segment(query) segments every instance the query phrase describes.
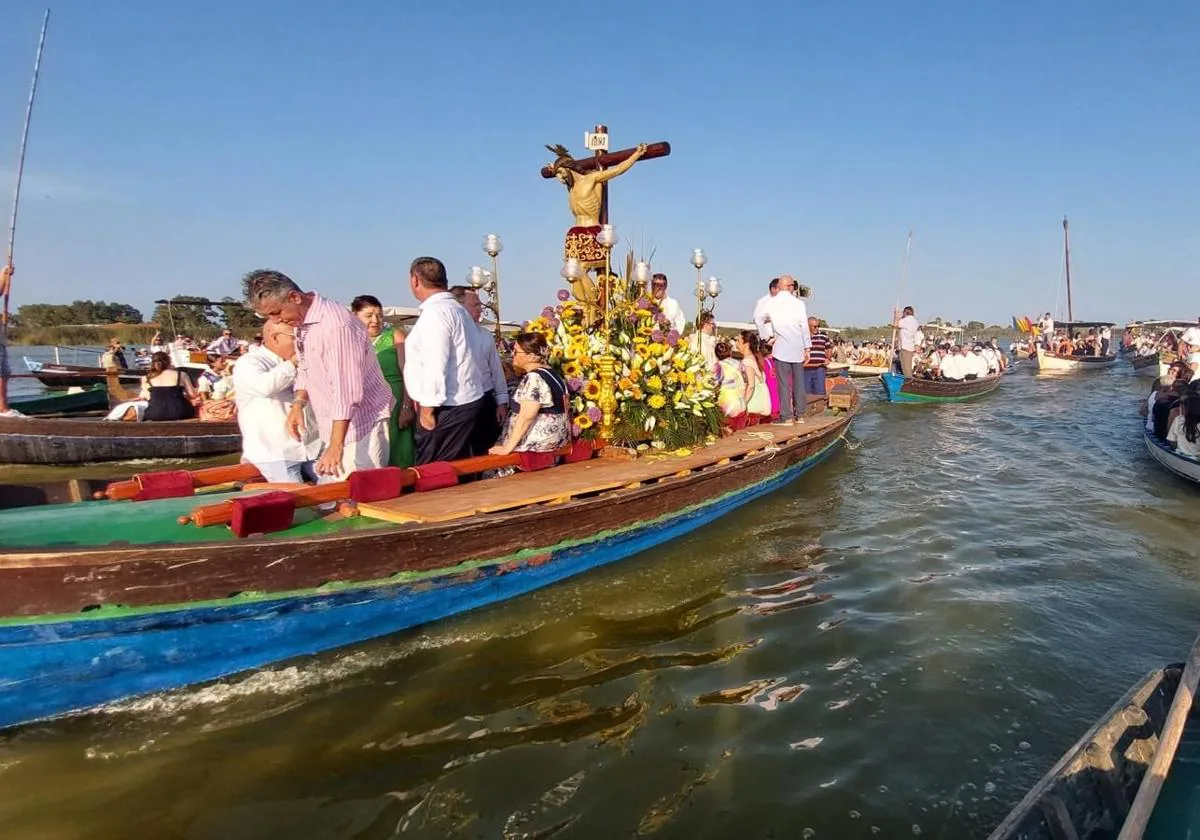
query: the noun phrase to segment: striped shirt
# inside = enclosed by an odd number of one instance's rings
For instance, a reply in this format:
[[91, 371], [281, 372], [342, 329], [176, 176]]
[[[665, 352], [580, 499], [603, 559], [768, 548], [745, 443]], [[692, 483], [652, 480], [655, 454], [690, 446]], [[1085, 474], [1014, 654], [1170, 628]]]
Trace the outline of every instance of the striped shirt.
[[809, 368], [823, 367], [827, 365], [830, 341], [826, 333], [818, 331], [811, 334], [811, 344], [809, 350], [808, 361], [804, 362], [804, 367]]
[[345, 441], [355, 441], [367, 436], [375, 424], [390, 417], [394, 402], [391, 388], [385, 380], [372, 344], [362, 323], [345, 307], [314, 293], [314, 299], [296, 336], [298, 362], [294, 389], [307, 391], [322, 441], [329, 443], [334, 420], [350, 420]]

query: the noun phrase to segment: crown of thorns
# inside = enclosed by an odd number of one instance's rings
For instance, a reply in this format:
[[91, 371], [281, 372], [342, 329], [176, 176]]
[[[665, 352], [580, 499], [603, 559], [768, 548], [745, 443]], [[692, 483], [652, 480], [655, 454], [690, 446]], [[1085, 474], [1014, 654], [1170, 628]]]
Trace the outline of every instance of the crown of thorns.
[[573, 170], [577, 169], [577, 163], [566, 147], [560, 144], [544, 146], [557, 157], [550, 166], [553, 171], [562, 168]]

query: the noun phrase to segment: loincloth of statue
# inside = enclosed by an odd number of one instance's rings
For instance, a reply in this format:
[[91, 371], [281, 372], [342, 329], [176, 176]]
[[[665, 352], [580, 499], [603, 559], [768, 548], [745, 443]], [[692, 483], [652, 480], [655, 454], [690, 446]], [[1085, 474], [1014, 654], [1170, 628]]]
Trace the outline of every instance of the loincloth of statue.
[[605, 249], [596, 242], [596, 235], [602, 230], [598, 224], [594, 226], [576, 226], [568, 229], [565, 236], [564, 249], [564, 260], [574, 258], [580, 263], [586, 273], [582, 278], [571, 281], [572, 293], [580, 302], [594, 306], [598, 305], [601, 297], [599, 289], [586, 272], [593, 269], [605, 269]]

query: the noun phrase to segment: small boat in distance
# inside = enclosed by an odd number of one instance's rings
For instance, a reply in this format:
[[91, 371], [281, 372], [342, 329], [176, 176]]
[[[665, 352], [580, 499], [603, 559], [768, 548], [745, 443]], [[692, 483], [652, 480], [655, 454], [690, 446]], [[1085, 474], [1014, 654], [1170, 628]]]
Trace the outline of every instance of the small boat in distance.
[[[104, 368], [55, 363], [44, 363], [25, 357], [24, 362], [28, 371], [47, 388], [56, 389], [63, 389], [75, 386], [86, 387], [103, 383], [107, 380]], [[123, 384], [138, 384], [145, 372], [135, 370], [124, 370], [117, 375]]]
[[888, 401], [899, 403], [938, 403], [961, 402], [978, 398], [996, 389], [1003, 377], [1003, 373], [997, 373], [975, 379], [961, 380], [947, 380], [927, 379], [918, 377], [908, 378], [896, 373], [889, 372], [880, 376]]
[[[1114, 348], [1110, 346], [1109, 354], [1093, 356], [1062, 355], [1050, 351], [1039, 345], [1036, 351], [1036, 360], [1038, 371], [1046, 373], [1075, 373], [1087, 370], [1094, 370], [1110, 366], [1116, 362], [1117, 356]], [[1071, 272], [1068, 218], [1064, 217], [1063, 222], [1064, 244], [1064, 258], [1068, 317], [1067, 322], [1057, 326], [1066, 330], [1068, 336], [1072, 336], [1076, 329], [1100, 328], [1107, 327], [1111, 329], [1115, 324], [1111, 322], [1074, 322], [1071, 288]], [[1047, 336], [1048, 341], [1053, 337]]]
[[1178, 743], [1191, 713], [1193, 696], [1200, 668], [1200, 640], [1196, 641], [1186, 665], [1172, 663], [1145, 676], [1076, 742], [994, 830], [987, 840], [1062, 840], [1066, 838], [1141, 838], [1149, 825], [1172, 830], [1159, 836], [1184, 837], [1193, 835], [1168, 814], [1155, 815], [1159, 792], [1173, 764], [1196, 759], [1192, 741], [1181, 749]]
[[85, 389], [75, 388], [65, 392], [53, 392], [38, 396], [15, 399], [11, 401], [12, 407], [23, 414], [30, 416], [57, 415], [104, 411], [110, 407], [107, 390], [104, 385], [93, 385]]

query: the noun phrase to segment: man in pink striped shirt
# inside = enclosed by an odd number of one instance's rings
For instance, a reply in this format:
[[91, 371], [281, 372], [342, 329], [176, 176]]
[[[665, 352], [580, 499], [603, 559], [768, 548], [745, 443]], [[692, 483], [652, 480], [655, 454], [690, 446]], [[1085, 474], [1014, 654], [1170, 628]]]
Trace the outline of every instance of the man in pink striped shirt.
[[363, 325], [347, 308], [316, 293], [302, 291], [290, 278], [276, 271], [260, 270], [249, 273], [242, 279], [246, 303], [262, 317], [294, 328], [298, 359], [294, 401], [287, 419], [288, 433], [299, 441], [304, 428], [303, 407], [311, 403], [325, 450], [314, 466], [322, 481], [340, 480], [353, 471], [388, 465], [388, 420], [395, 402]]

